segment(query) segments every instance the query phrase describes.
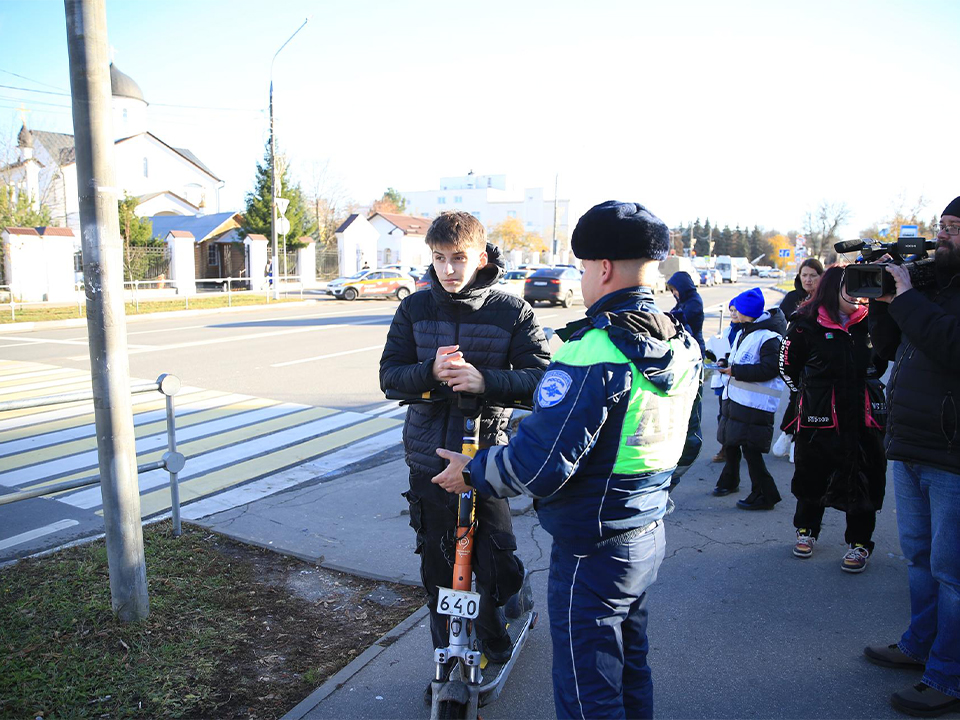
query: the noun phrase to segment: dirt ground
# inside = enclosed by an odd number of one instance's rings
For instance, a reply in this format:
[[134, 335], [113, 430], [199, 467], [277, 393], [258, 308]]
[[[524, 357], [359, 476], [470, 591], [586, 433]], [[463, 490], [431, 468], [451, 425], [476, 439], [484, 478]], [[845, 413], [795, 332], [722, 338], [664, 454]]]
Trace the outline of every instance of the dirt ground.
[[128, 717], [280, 718], [310, 693], [425, 602], [422, 589], [357, 578], [234, 541], [200, 527], [185, 525], [182, 537], [173, 537], [169, 521], [143, 528], [151, 615], [137, 623], [120, 623], [111, 611], [106, 549], [102, 540], [0, 569], [0, 717], [44, 717], [123, 718]]
[[210, 539], [221, 553], [252, 566], [258, 584], [249, 591], [250, 614], [245, 627], [247, 639], [233, 661], [232, 678], [224, 677], [223, 692], [229, 699], [219, 710], [223, 716], [257, 718], [277, 717], [290, 709], [384, 634], [423, 604], [425, 594], [418, 588], [368, 580], [320, 568], [296, 559], [236, 543], [220, 536]]

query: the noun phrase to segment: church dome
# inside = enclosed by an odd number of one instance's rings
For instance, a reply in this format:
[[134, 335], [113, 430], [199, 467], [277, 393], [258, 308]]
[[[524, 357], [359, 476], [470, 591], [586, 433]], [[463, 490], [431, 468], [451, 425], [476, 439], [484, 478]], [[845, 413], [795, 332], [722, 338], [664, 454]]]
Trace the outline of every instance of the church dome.
[[135, 81], [131, 78], [117, 69], [115, 65], [111, 62], [110, 69], [111, 88], [113, 97], [126, 97], [146, 103], [141, 90]]
[[32, 134], [24, 123], [18, 137], [18, 146], [22, 148], [33, 148], [34, 144], [34, 139]]

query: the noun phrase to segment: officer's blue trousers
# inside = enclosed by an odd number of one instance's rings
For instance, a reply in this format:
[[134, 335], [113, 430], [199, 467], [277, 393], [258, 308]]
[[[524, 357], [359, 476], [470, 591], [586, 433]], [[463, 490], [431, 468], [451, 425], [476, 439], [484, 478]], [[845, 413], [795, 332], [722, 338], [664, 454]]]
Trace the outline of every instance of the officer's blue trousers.
[[575, 554], [554, 543], [552, 548], [548, 593], [548, 601], [553, 649], [553, 677], [557, 718], [653, 718], [652, 678], [646, 659], [648, 649], [646, 591], [655, 580], [664, 555], [664, 531], [662, 521], [658, 521], [653, 528], [623, 544], [610, 546], [586, 555]]

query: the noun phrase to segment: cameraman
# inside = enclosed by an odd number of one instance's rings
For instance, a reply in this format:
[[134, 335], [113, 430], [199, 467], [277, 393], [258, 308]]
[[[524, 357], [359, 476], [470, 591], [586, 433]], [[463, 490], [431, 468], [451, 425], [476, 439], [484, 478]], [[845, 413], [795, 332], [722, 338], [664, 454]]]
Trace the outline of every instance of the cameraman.
[[901, 549], [908, 560], [911, 613], [910, 626], [895, 645], [867, 647], [864, 652], [868, 660], [884, 667], [923, 670], [922, 682], [891, 695], [892, 706], [908, 714], [934, 717], [960, 709], [960, 278], [960, 196], [942, 212], [935, 253], [936, 286], [925, 292], [913, 288], [907, 269], [892, 264], [885, 269], [895, 280], [896, 292], [870, 302], [870, 331], [875, 349], [882, 358], [896, 359], [887, 393], [889, 411], [885, 442], [887, 458], [892, 461]]

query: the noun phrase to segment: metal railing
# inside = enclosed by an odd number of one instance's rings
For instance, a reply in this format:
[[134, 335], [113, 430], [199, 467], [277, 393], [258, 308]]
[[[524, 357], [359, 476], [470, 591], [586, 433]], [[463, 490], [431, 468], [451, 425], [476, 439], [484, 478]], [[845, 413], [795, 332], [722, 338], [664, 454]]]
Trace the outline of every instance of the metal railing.
[[[267, 303], [271, 303], [274, 288], [271, 280], [264, 278], [260, 288], [250, 290], [251, 278], [235, 277], [199, 278], [183, 282], [184, 285], [203, 286], [215, 286], [210, 290], [192, 293], [176, 293], [178, 281], [170, 279], [142, 280], [124, 281], [124, 289], [130, 293], [124, 300], [133, 305], [136, 313], [140, 311], [140, 301], [159, 300], [172, 303], [176, 300], [183, 300], [184, 309], [189, 309], [191, 298], [210, 297], [218, 284], [227, 297], [227, 306], [231, 308], [234, 295], [264, 295]], [[0, 297], [6, 295], [5, 301], [0, 303], [9, 307], [11, 320], [16, 322], [16, 313], [27, 306], [67, 306], [69, 303], [43, 300], [18, 300], [14, 287], [9, 285], [0, 285]], [[303, 301], [304, 285], [300, 275], [289, 275], [278, 278], [278, 291], [281, 296], [288, 298], [293, 294], [298, 294]], [[83, 282], [73, 284], [77, 317], [83, 317], [83, 310], [85, 302]], [[152, 297], [142, 298], [141, 290], [145, 291], [151, 288], [155, 289]], [[168, 300], [162, 291], [171, 290]]]
[[[138, 474], [156, 470], [166, 470], [170, 476], [171, 512], [175, 537], [181, 534], [180, 508], [178, 476], [185, 464], [185, 457], [177, 451], [174, 396], [181, 388], [180, 380], [175, 375], [161, 374], [156, 382], [135, 385], [130, 388], [131, 395], [158, 391], [165, 396], [167, 443], [168, 448], [159, 460], [137, 466]], [[0, 506], [28, 499], [99, 484], [102, 480], [99, 474], [46, 486], [0, 495]], [[0, 413], [17, 410], [35, 408], [94, 399], [93, 391], [79, 391], [35, 398], [0, 402]]]

